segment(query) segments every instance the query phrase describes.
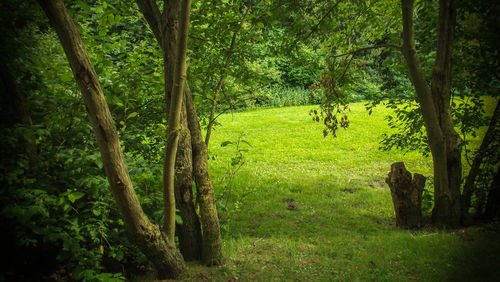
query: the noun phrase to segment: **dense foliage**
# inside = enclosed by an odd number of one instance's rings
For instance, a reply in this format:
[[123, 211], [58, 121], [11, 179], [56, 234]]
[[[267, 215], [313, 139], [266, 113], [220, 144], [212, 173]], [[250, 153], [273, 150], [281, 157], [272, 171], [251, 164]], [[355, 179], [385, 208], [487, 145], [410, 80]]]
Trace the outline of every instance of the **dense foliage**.
[[[0, 66], [3, 70], [0, 103], [0, 152], [2, 159], [0, 166], [0, 216], [8, 242], [9, 262], [1, 265], [0, 279], [69, 279], [89, 281], [124, 278], [148, 270], [149, 265], [136, 247], [127, 240], [119, 214], [110, 194], [98, 151], [80, 94], [58, 39], [38, 6], [31, 2], [7, 0], [0, 3]], [[218, 1], [194, 1], [188, 50], [188, 77], [202, 123], [207, 125], [217, 84], [222, 81], [216, 114], [265, 107], [281, 107], [305, 105], [321, 105], [313, 113], [313, 119], [327, 125], [323, 135], [335, 135], [339, 127], [347, 128], [350, 124], [348, 103], [364, 101], [370, 113], [381, 103], [391, 110], [386, 119], [392, 130], [383, 134], [380, 146], [385, 150], [396, 149], [429, 153], [422, 117], [402, 56], [392, 45], [400, 45], [400, 8], [396, 1], [252, 1]], [[164, 80], [160, 50], [134, 2], [109, 0], [105, 1], [66, 1], [94, 64], [119, 133], [130, 174], [144, 210], [155, 224], [163, 224], [162, 165], [165, 147]], [[487, 125], [491, 117], [485, 114], [484, 96], [498, 97], [500, 86], [498, 22], [499, 3], [459, 1], [453, 66], [452, 97], [453, 117], [462, 138], [465, 158], [471, 162], [477, 154], [468, 143], [476, 137], [477, 129]], [[227, 140], [221, 145], [235, 149], [233, 159], [227, 167], [225, 183], [217, 194], [224, 224], [240, 209], [238, 199], [231, 190], [233, 181], [244, 162], [244, 154], [253, 147], [241, 135], [235, 140]], [[417, 1], [416, 30], [418, 47], [426, 74], [430, 77], [434, 55], [437, 7], [435, 1]], [[500, 159], [498, 139], [494, 139], [485, 152], [474, 196], [474, 205], [479, 212], [483, 209]], [[21, 95], [31, 123], [23, 123], [23, 117], [7, 83], [9, 76]], [[432, 203], [432, 190], [430, 185], [424, 194], [425, 209], [429, 210]], [[35, 153], [31, 155], [28, 146], [35, 146]], [[255, 191], [242, 191], [240, 196]], [[35, 267], [36, 271], [24, 272]]]

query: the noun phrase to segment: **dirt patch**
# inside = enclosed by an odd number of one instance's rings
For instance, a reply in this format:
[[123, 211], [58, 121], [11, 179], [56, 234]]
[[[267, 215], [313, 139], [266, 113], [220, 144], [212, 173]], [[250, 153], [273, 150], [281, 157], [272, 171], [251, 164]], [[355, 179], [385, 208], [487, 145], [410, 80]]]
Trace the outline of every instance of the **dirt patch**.
[[345, 188], [340, 190], [343, 191], [341, 192], [352, 194], [356, 192], [356, 189], [350, 188]]

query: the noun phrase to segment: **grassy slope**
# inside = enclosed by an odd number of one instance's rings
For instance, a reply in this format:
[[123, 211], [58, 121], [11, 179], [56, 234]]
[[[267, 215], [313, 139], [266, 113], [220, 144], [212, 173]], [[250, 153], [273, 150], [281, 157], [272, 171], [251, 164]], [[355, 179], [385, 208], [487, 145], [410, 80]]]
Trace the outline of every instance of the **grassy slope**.
[[[431, 172], [431, 161], [415, 153], [404, 155], [397, 151], [383, 152], [377, 150], [381, 134], [388, 129], [383, 118], [387, 110], [379, 108], [369, 117], [362, 104], [354, 104], [350, 115], [351, 127], [347, 130], [340, 130], [337, 138], [322, 138], [322, 125], [312, 121], [308, 114], [310, 107], [299, 107], [266, 109], [221, 116], [222, 127], [217, 128], [211, 141], [210, 152], [216, 158], [209, 163], [217, 194], [222, 192], [227, 182], [227, 167], [235, 148], [219, 146], [225, 140], [235, 141], [241, 132], [247, 133], [244, 139], [254, 145], [245, 155], [246, 164], [236, 176], [232, 190], [232, 200], [238, 200], [238, 209], [223, 225], [224, 251], [228, 259], [227, 265], [216, 268], [207, 268], [193, 265], [182, 277], [186, 280], [208, 280], [227, 281], [231, 279], [274, 281], [296, 280], [300, 281], [323, 280], [377, 280], [386, 281], [429, 280], [438, 281], [449, 280], [492, 279], [500, 274], [498, 259], [500, 246], [493, 234], [478, 229], [450, 232], [430, 230], [419, 232], [400, 231], [395, 227], [390, 192], [383, 181], [394, 161], [404, 161], [411, 172], [418, 172], [428, 176]], [[293, 198], [299, 210], [288, 210], [283, 198]]]

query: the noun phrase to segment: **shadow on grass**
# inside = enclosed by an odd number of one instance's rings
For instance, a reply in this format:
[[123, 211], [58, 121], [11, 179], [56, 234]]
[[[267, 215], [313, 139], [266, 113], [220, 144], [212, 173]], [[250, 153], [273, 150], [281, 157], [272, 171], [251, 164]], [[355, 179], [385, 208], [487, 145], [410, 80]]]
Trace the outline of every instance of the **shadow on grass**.
[[456, 235], [461, 241], [463, 245], [463, 249], [454, 249], [452, 255], [453, 263], [448, 275], [448, 281], [497, 281], [500, 277], [500, 220], [496, 222], [470, 227], [454, 231]]

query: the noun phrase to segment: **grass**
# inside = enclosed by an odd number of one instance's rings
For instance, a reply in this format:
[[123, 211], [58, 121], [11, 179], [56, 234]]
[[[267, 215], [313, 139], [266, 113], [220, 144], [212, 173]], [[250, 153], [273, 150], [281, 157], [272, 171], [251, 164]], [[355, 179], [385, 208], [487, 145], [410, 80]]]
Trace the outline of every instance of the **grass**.
[[[384, 120], [387, 110], [379, 107], [369, 117], [361, 103], [351, 105], [351, 128], [339, 132], [337, 138], [322, 138], [322, 124], [313, 122], [308, 113], [312, 106], [266, 109], [223, 115], [219, 120], [222, 125], [214, 132], [210, 147], [210, 171], [218, 196], [227, 190], [229, 163], [236, 153], [234, 146], [219, 146], [223, 141], [236, 141], [241, 132], [245, 133], [244, 139], [253, 146], [243, 144], [245, 163], [234, 179], [229, 211], [221, 211], [224, 252], [228, 261], [225, 266], [209, 268], [192, 264], [180, 279], [188, 281], [250, 281], [409, 281], [487, 281], [500, 277], [500, 243], [497, 237], [500, 230], [498, 224], [461, 230], [441, 231], [430, 228], [417, 232], [403, 231], [396, 228], [390, 192], [384, 180], [393, 162], [404, 161], [408, 170], [429, 176], [433, 173], [431, 160], [416, 153], [403, 154], [398, 151], [383, 152], [378, 150], [381, 134], [389, 130]], [[287, 208], [292, 198], [295, 209]]]

